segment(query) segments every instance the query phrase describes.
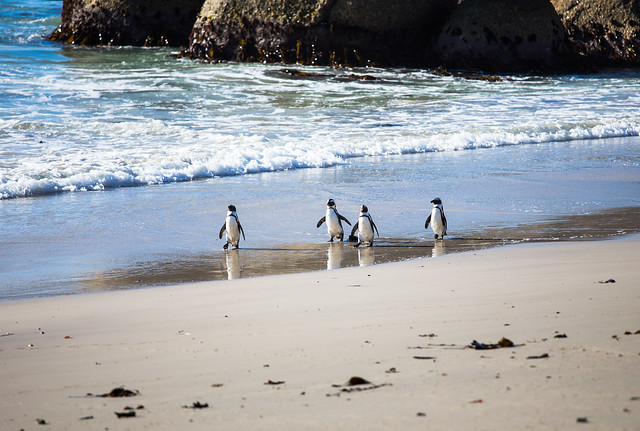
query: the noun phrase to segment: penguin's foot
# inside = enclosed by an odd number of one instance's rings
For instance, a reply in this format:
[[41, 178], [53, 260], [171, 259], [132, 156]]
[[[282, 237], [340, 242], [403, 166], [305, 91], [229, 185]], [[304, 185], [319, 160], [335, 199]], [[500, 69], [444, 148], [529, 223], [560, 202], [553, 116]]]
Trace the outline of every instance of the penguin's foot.
[[435, 234], [434, 237], [435, 240], [438, 240], [438, 234]]
[[327, 242], [331, 243], [334, 242], [334, 237], [331, 237]]
[[223, 247], [224, 250], [227, 250], [229, 245], [229, 243], [225, 243]]
[[354, 247], [358, 248], [358, 247], [363, 243], [359, 242], [355, 244]]
[[233, 245], [232, 248], [232, 249], [237, 250], [239, 247], [239, 245], [235, 244], [237, 245]]

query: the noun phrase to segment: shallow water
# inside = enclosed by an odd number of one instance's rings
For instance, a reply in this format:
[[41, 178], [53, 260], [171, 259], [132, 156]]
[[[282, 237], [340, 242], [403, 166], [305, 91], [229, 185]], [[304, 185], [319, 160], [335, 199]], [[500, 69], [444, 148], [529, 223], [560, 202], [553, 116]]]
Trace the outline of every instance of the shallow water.
[[[353, 222], [360, 204], [367, 204], [383, 237], [373, 250], [375, 263], [433, 254], [432, 235], [423, 228], [432, 197], [442, 197], [449, 222], [450, 241], [444, 251], [471, 249], [479, 237], [506, 243], [531, 236], [545, 238], [570, 237], [571, 228], [529, 230], [551, 220], [640, 205], [640, 72], [619, 72], [585, 76], [505, 76], [493, 81], [439, 75], [427, 70], [385, 69], [340, 69], [258, 64], [204, 64], [178, 59], [167, 49], [73, 47], [47, 42], [41, 37], [58, 24], [61, 2], [40, 0], [21, 2], [0, 0], [0, 181], [0, 299], [75, 293], [90, 290], [128, 288], [194, 280], [227, 278], [227, 263], [217, 236], [228, 204], [236, 204], [248, 238], [241, 251], [241, 276], [326, 268], [341, 249], [325, 245], [326, 231], [315, 227], [328, 197], [336, 199], [339, 210]], [[333, 260], [342, 266], [359, 264], [358, 251], [347, 247], [341, 257]], [[577, 233], [578, 237], [600, 236], [598, 224], [589, 232]], [[635, 226], [603, 229], [611, 235]]]
[[[475, 158], [485, 166], [498, 165], [486, 173], [456, 169], [463, 153], [439, 153], [351, 159], [350, 164], [321, 169], [306, 169], [94, 192], [62, 194], [0, 201], [0, 222], [3, 228], [3, 245], [0, 251], [0, 291], [4, 299], [126, 288], [332, 268], [384, 262], [468, 250], [522, 241], [593, 238], [640, 231], [637, 208], [640, 204], [640, 169], [629, 165], [635, 158], [627, 155], [640, 145], [638, 137], [610, 141], [586, 141], [589, 151], [574, 152], [585, 158], [562, 162], [554, 158], [544, 160], [544, 155], [569, 151], [561, 148], [572, 143], [530, 145], [528, 163], [521, 162], [522, 151], [476, 150]], [[347, 243], [328, 245], [325, 227], [315, 228], [317, 220], [324, 215], [324, 204], [328, 196], [334, 197], [342, 214], [355, 223], [360, 203], [366, 203], [382, 235], [372, 250], [356, 250]], [[217, 238], [229, 203], [235, 203], [247, 237], [238, 252], [223, 254], [223, 241]], [[433, 195], [442, 196], [449, 224], [448, 240], [434, 248], [432, 233], [423, 228]], [[572, 216], [592, 217], [611, 208], [633, 206], [620, 221], [604, 215], [605, 223], [578, 223]], [[500, 169], [502, 165], [515, 166], [518, 161], [520, 168]], [[600, 167], [594, 167], [594, 160], [600, 159]]]

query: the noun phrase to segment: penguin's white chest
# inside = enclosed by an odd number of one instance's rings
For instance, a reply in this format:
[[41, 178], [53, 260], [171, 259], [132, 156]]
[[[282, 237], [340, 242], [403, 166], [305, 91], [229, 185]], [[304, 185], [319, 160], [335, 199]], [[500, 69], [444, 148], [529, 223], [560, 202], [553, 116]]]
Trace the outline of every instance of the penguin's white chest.
[[240, 232], [238, 224], [236, 217], [229, 215], [226, 219], [226, 238], [229, 243], [233, 245], [237, 245], [239, 241], [240, 237]]
[[446, 229], [442, 217], [441, 209], [435, 206], [432, 210], [430, 222], [431, 222], [432, 229], [434, 233], [440, 236], [444, 235], [446, 233]]
[[339, 218], [335, 211], [331, 209], [327, 209], [325, 220], [327, 224], [327, 228], [329, 235], [334, 236], [339, 236], [343, 233], [343, 229], [341, 226]]
[[360, 216], [358, 223], [358, 229], [360, 240], [365, 243], [371, 243], [374, 237], [374, 231], [373, 227], [369, 218], [364, 216]]

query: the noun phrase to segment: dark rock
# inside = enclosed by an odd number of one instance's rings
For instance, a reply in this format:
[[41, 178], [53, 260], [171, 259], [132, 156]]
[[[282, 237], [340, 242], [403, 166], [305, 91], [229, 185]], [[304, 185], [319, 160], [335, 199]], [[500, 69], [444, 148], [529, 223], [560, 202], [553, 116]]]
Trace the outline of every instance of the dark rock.
[[629, 66], [636, 67], [640, 66], [640, 2], [632, 0], [551, 0], [567, 31], [570, 41], [577, 52], [590, 64], [601, 66]]
[[49, 39], [69, 43], [83, 45], [122, 45], [145, 46], [186, 46], [191, 29], [204, 0], [63, 0], [62, 23], [51, 35]]
[[352, 386], [361, 385], [371, 384], [372, 383], [365, 379], [360, 377], [355, 376], [350, 378], [347, 384], [348, 386]]
[[561, 20], [549, 0], [465, 0], [452, 13], [435, 43], [434, 50], [445, 67], [472, 70], [479, 70], [493, 72], [544, 72], [561, 70], [571, 66], [570, 46]]
[[456, 0], [400, 0], [392, 2], [385, 0], [295, 0], [284, 2], [277, 0], [206, 0], [201, 13], [192, 31], [188, 48], [183, 55], [207, 61], [249, 61], [352, 66], [381, 65], [402, 65], [423, 64], [425, 60], [425, 46], [451, 8], [456, 4]]

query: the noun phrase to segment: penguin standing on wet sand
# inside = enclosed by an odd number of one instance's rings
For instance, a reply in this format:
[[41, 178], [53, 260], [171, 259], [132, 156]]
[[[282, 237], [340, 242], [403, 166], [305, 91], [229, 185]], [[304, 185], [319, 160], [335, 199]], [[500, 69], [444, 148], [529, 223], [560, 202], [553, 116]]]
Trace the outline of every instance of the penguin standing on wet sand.
[[225, 222], [221, 228], [219, 234], [220, 240], [226, 229], [226, 242], [222, 249], [227, 250], [230, 243], [234, 249], [237, 249], [239, 242], [241, 233], [244, 240], [246, 241], [245, 235], [242, 227], [239, 221], [236, 211], [236, 207], [233, 205], [229, 205], [227, 214]]
[[443, 240], [446, 234], [447, 226], [447, 221], [445, 216], [443, 207], [442, 202], [440, 198], [436, 198], [431, 201], [433, 207], [431, 213], [426, 220], [425, 225], [425, 229], [428, 229], [429, 224], [431, 224], [431, 227], [435, 235], [433, 238]]
[[358, 242], [354, 247], [358, 247], [363, 244], [367, 244], [370, 248], [373, 244], [374, 232], [379, 236], [378, 230], [371, 216], [368, 212], [368, 209], [366, 205], [362, 205], [360, 211], [358, 222], [354, 226], [351, 233], [351, 237], [354, 237], [356, 230], [358, 231]]
[[342, 242], [344, 234], [341, 221], [345, 221], [350, 227], [351, 224], [344, 216], [340, 215], [337, 211], [336, 205], [333, 199], [329, 199], [327, 203], [326, 215], [319, 220], [317, 224], [317, 229], [326, 221], [328, 234], [331, 236], [328, 242], [333, 242], [334, 238], [338, 238]]

